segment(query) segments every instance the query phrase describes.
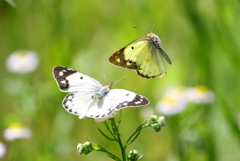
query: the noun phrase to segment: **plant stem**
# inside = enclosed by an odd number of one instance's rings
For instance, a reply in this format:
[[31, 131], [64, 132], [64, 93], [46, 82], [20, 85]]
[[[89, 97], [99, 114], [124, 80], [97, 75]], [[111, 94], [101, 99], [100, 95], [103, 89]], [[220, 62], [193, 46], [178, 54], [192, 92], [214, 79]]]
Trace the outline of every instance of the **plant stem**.
[[118, 139], [118, 143], [120, 147], [122, 155], [122, 160], [125, 161], [126, 161], [125, 151], [125, 147], [124, 149], [121, 139], [119, 134], [117, 137], [118, 137], [117, 141]]
[[122, 155], [122, 161], [126, 161], [125, 148], [122, 143], [119, 131], [119, 124], [117, 127], [117, 125], [114, 118], [109, 119], [111, 120], [111, 123], [113, 132], [117, 137], [117, 141], [120, 147]]

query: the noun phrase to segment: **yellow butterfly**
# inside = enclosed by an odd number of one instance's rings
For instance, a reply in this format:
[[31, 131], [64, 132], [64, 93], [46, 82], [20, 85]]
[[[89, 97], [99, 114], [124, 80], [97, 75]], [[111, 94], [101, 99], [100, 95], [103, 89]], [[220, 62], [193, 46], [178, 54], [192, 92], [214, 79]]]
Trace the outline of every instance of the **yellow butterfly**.
[[171, 60], [161, 47], [160, 42], [161, 41], [159, 37], [151, 32], [150, 32], [145, 36], [137, 39], [131, 42], [121, 49], [110, 56], [109, 61], [111, 63], [114, 65], [125, 68], [133, 70], [136, 70], [136, 73], [141, 77], [149, 79], [159, 77], [163, 77], [166, 73], [164, 64], [163, 59], [164, 59], [170, 64], [172, 64]]

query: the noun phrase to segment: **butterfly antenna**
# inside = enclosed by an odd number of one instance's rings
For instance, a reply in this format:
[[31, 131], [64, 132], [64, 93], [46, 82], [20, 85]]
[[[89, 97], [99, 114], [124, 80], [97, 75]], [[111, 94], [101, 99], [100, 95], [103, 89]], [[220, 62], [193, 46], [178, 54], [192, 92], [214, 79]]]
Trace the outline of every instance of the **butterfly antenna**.
[[151, 32], [153, 31], [155, 24], [153, 24]]
[[106, 76], [103, 70], [102, 73], [106, 82], [106, 84], [108, 84]]
[[144, 30], [137, 27], [132, 27], [138, 29], [145, 32], [149, 33], [149, 31]]
[[114, 82], [110, 82], [113, 84], [114, 84], [121, 81], [125, 80], [125, 78], [122, 79]]
[[110, 87], [114, 84], [121, 81], [125, 80], [125, 78], [122, 79], [114, 82], [112, 82], [110, 83]]

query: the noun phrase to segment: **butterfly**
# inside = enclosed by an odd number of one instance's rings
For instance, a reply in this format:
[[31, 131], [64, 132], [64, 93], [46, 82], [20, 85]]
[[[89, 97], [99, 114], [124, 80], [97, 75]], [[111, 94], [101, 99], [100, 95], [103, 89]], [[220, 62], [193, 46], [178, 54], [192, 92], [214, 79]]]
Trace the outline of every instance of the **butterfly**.
[[65, 92], [71, 92], [62, 100], [62, 107], [70, 113], [78, 116], [79, 119], [82, 119], [86, 117], [94, 118], [98, 122], [103, 121], [109, 118], [114, 117], [115, 112], [121, 109], [128, 107], [136, 107], [143, 106], [149, 104], [149, 102], [147, 98], [143, 96], [137, 94], [123, 89], [114, 89], [110, 90], [112, 84], [103, 86], [96, 80], [86, 75], [76, 71], [70, 68], [61, 66], [55, 66], [53, 69], [53, 76], [58, 86], [60, 91]]
[[136, 70], [136, 73], [141, 77], [149, 79], [153, 78], [162, 77], [166, 74], [165, 68], [163, 60], [164, 58], [169, 64], [173, 64], [172, 63], [170, 59], [166, 53], [165, 53], [160, 44], [161, 41], [159, 37], [155, 34], [151, 32], [150, 32], [145, 36], [137, 39], [131, 42], [121, 49], [110, 56], [109, 61], [112, 64], [121, 67], [133, 70]]

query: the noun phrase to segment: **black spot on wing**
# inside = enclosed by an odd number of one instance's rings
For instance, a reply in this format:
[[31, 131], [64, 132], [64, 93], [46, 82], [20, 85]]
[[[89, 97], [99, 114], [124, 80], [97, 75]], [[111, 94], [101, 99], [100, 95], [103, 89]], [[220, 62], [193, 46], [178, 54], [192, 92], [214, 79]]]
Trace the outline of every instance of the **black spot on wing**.
[[67, 89], [69, 87], [69, 83], [67, 79], [65, 78], [68, 77], [70, 75], [71, 75], [77, 72], [78, 71], [73, 70], [73, 69], [61, 66], [57, 66], [53, 68], [53, 75], [60, 89], [63, 90]]
[[125, 47], [116, 52], [112, 55], [110, 56], [109, 61], [111, 63], [114, 65], [125, 68], [134, 70], [138, 68], [138, 65], [137, 67], [136, 62], [132, 62], [131, 60], [125, 58], [124, 51], [127, 48]]
[[149, 104], [149, 103], [148, 99], [140, 95], [136, 95], [134, 99], [131, 101], [130, 102], [126, 101], [123, 102], [116, 106], [115, 108], [119, 110], [120, 109], [127, 107], [134, 107], [143, 106]]
[[73, 102], [74, 95], [75, 94], [71, 93], [67, 95], [64, 99], [62, 103], [63, 106], [66, 110], [70, 108], [69, 107]]

